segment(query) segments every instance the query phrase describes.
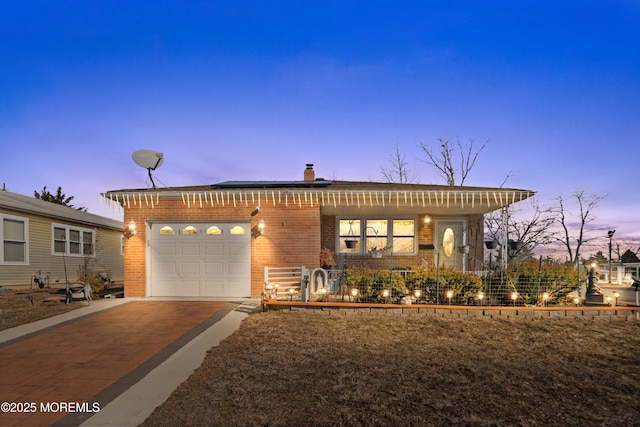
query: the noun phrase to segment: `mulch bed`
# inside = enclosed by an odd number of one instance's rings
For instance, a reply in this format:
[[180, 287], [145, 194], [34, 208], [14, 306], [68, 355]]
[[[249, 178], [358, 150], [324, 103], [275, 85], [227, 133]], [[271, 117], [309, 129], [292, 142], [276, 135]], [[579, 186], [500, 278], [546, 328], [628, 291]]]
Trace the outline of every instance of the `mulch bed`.
[[[65, 298], [65, 288], [28, 289], [8, 290], [4, 287], [0, 292], [0, 330], [6, 329], [40, 320], [80, 308], [85, 306], [87, 302], [81, 301], [75, 301], [71, 304], [64, 304]], [[115, 295], [117, 292], [122, 291], [122, 285], [109, 287], [93, 297], [97, 299], [102, 297], [106, 294]]]

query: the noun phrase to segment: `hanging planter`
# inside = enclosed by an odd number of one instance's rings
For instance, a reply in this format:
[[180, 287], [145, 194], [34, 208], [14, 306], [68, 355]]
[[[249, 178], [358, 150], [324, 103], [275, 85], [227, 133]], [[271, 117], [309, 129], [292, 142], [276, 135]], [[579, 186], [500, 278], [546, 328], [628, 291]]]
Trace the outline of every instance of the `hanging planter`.
[[492, 250], [497, 248], [499, 244], [497, 240], [494, 240], [490, 241], [485, 241], [485, 245], [487, 249]]
[[355, 233], [353, 231], [352, 227], [353, 221], [349, 221], [349, 229], [348, 236], [345, 240], [345, 244], [347, 249], [355, 249], [357, 245], [357, 240], [355, 237]]
[[345, 242], [346, 248], [351, 249], [352, 249], [356, 248], [357, 242], [357, 240], [355, 239], [346, 239]]
[[516, 251], [522, 249], [524, 245], [524, 243], [520, 241], [510, 241], [509, 244], [510, 249]]
[[385, 252], [386, 252], [386, 248], [379, 249], [375, 248], [374, 248], [369, 251], [369, 253], [371, 258], [374, 259], [378, 259], [382, 258]]

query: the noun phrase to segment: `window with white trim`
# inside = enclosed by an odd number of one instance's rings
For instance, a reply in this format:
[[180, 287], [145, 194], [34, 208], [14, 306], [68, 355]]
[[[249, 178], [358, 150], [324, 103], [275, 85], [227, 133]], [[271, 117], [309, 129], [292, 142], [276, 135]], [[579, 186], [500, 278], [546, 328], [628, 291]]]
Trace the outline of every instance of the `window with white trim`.
[[94, 256], [95, 236], [94, 230], [59, 224], [53, 224], [53, 240], [52, 245], [54, 254], [77, 256]]
[[369, 219], [365, 218], [347, 218], [338, 220], [338, 252], [348, 254], [364, 254], [374, 249], [383, 249], [391, 247], [394, 255], [412, 255], [416, 253], [416, 240], [417, 232], [416, 228], [417, 220], [413, 218], [402, 218], [398, 219], [388, 218]]
[[5, 215], [0, 215], [0, 240], [2, 243], [0, 250], [0, 264], [28, 264], [28, 218]]

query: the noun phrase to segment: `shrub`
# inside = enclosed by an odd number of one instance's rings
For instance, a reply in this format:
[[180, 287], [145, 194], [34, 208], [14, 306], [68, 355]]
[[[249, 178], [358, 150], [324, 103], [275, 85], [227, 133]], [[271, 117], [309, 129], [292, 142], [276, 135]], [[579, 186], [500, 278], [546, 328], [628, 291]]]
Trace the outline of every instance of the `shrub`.
[[453, 296], [451, 302], [453, 303], [472, 304], [474, 300], [483, 286], [482, 280], [475, 275], [455, 271], [448, 269], [428, 269], [421, 268], [411, 271], [407, 276], [407, 286], [412, 292], [416, 289], [421, 289], [424, 293], [423, 301], [428, 303], [445, 302], [449, 302], [446, 296], [448, 291], [451, 291]]
[[497, 303], [508, 304], [512, 292], [517, 292], [519, 300], [526, 305], [542, 305], [542, 296], [545, 292], [549, 295], [548, 304], [564, 303], [568, 294], [576, 290], [578, 286], [578, 274], [572, 265], [547, 262], [541, 262], [530, 261], [520, 264], [511, 266], [502, 274], [498, 272], [493, 272], [485, 277], [485, 283], [495, 298]]
[[390, 274], [389, 270], [372, 269], [368, 267], [350, 267], [345, 271], [344, 285], [341, 281], [341, 286], [347, 286], [341, 290], [346, 295], [350, 295], [351, 289], [358, 289], [358, 294], [355, 300], [361, 302], [386, 302], [381, 292], [385, 289], [389, 289], [389, 285], [390, 279], [392, 284], [391, 291], [388, 301], [392, 303], [397, 302], [408, 293], [404, 278], [397, 271]]

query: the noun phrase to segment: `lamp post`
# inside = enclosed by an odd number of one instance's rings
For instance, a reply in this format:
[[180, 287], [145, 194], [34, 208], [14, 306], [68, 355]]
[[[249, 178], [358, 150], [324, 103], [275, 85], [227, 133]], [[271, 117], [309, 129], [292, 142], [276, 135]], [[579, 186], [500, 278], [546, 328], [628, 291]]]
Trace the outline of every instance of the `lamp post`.
[[609, 283], [613, 283], [611, 281], [612, 270], [611, 272], [612, 266], [612, 241], [615, 230], [610, 230], [609, 232], [608, 230], [609, 248], [609, 261], [608, 270], [609, 274], [608, 275], [609, 279]]

